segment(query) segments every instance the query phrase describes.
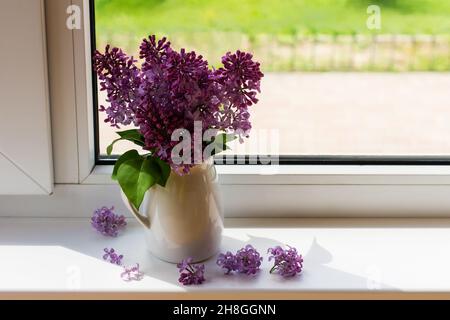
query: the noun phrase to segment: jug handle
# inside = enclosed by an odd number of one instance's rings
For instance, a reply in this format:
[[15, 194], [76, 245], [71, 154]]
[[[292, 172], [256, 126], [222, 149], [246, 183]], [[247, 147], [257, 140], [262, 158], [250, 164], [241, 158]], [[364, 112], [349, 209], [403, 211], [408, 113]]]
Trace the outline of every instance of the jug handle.
[[139, 211], [134, 205], [132, 202], [127, 199], [128, 202], [133, 214], [136, 218], [145, 228], [150, 229], [150, 221], [149, 217], [142, 215]]

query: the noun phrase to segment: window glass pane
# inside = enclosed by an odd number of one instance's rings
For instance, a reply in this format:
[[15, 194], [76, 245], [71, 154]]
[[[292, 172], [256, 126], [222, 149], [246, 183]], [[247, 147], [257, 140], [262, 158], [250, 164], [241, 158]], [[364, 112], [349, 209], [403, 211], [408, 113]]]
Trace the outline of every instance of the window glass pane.
[[[259, 103], [251, 108], [252, 132], [242, 148], [235, 147], [232, 153], [251, 154], [262, 150], [254, 149], [258, 141], [279, 139], [272, 149], [263, 151], [285, 155], [450, 156], [450, 0], [377, 0], [378, 6], [371, 5], [373, 1], [355, 0], [95, 0], [96, 32], [97, 49], [103, 50], [106, 44], [123, 48], [128, 54], [136, 56], [141, 39], [151, 34], [168, 37], [177, 49], [184, 48], [203, 54], [213, 66], [220, 66], [220, 58], [225, 52], [239, 49], [251, 52], [261, 63], [264, 74]], [[114, 128], [103, 122], [104, 114], [99, 114], [99, 137], [100, 153], [104, 154], [107, 145], [116, 137]], [[120, 153], [130, 148], [125, 142], [115, 148], [115, 153]], [[99, 104], [104, 104], [105, 94], [99, 92]]]

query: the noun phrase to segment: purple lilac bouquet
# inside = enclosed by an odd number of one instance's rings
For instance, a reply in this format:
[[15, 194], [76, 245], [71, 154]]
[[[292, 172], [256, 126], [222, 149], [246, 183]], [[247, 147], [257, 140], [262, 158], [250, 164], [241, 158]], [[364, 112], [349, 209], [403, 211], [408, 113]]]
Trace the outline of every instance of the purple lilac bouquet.
[[274, 261], [274, 265], [270, 271], [270, 273], [276, 272], [284, 277], [292, 277], [301, 272], [303, 267], [303, 260], [302, 255], [298, 254], [297, 250], [295, 248], [289, 247], [285, 250], [279, 246], [275, 246], [277, 247], [267, 249], [270, 254], [269, 261], [273, 259]]
[[243, 248], [237, 251], [238, 252], [234, 255], [229, 251], [224, 254], [222, 252], [218, 257], [217, 264], [226, 270], [226, 274], [229, 274], [233, 271], [249, 275], [256, 274], [260, 268], [261, 262], [263, 259], [258, 252], [252, 245], [248, 245]]
[[179, 282], [185, 285], [195, 285], [202, 284], [205, 280], [204, 275], [205, 269], [204, 265], [197, 264], [193, 264], [193, 258], [189, 258], [182, 261], [181, 263], [177, 264], [180, 273]]
[[126, 224], [125, 217], [122, 215], [118, 215], [114, 213], [114, 207], [109, 208], [105, 207], [95, 210], [93, 215], [91, 219], [91, 226], [103, 235], [107, 236], [116, 237], [121, 229], [125, 228]]
[[[223, 66], [217, 69], [209, 68], [208, 63], [202, 56], [185, 50], [175, 51], [165, 37], [158, 41], [153, 35], [141, 42], [139, 57], [141, 62], [139, 67], [137, 60], [127, 55], [120, 49], [106, 46], [104, 53], [95, 51], [93, 65], [100, 81], [100, 89], [106, 91], [108, 106], [100, 106], [99, 110], [105, 112], [107, 116], [106, 121], [115, 127], [133, 125], [138, 128], [117, 132], [119, 136], [107, 149], [107, 153], [111, 154], [114, 143], [120, 140], [129, 140], [149, 152], [141, 156], [136, 150], [131, 150], [123, 154], [116, 163], [112, 177], [117, 180], [129, 200], [138, 208], [142, 201], [145, 191], [156, 183], [164, 187], [171, 170], [178, 174], [187, 174], [194, 165], [201, 163], [211, 156], [226, 149], [228, 142], [238, 137], [241, 142], [248, 135], [251, 128], [249, 107], [258, 102], [256, 97], [260, 89], [260, 81], [263, 76], [259, 63], [255, 62], [251, 54], [239, 51], [225, 54], [222, 58]], [[177, 147], [181, 142], [188, 142], [189, 152], [184, 148], [180, 151]], [[200, 143], [194, 141], [200, 132]]]

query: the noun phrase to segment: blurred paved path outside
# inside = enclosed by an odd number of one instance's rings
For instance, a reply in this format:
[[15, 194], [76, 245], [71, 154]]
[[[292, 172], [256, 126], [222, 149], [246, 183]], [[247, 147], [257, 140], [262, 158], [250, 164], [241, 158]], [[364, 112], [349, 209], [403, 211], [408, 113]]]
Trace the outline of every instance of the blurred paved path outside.
[[[267, 73], [262, 82], [262, 92], [259, 103], [251, 108], [253, 127], [250, 139], [238, 153], [253, 153], [252, 149], [264, 135], [264, 130], [279, 130], [279, 154], [336, 155], [450, 155], [450, 73]], [[100, 130], [101, 152], [115, 138], [114, 129], [102, 122]], [[114, 149], [118, 154], [130, 146], [125, 143]], [[105, 95], [100, 95], [101, 102]]]

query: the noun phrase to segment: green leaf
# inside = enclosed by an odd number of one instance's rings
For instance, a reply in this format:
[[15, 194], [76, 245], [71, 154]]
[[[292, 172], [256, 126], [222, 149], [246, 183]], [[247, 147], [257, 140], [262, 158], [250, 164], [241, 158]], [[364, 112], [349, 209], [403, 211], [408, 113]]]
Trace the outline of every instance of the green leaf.
[[113, 145], [117, 142], [123, 139], [120, 138], [115, 140], [109, 145], [108, 145], [106, 149], [107, 155], [111, 155], [113, 149]]
[[129, 129], [131, 130], [127, 130], [118, 132], [117, 133], [121, 138], [134, 141], [143, 145], [144, 145], [144, 138], [138, 129]]
[[165, 187], [168, 178], [169, 178], [171, 171], [170, 165], [165, 162], [157, 157], [154, 157], [154, 159], [160, 170], [160, 179], [156, 182], [163, 187]]
[[131, 203], [137, 208], [139, 208], [143, 200], [146, 191], [155, 184], [156, 181], [160, 178], [158, 168], [155, 162], [151, 157], [147, 158], [140, 156], [140, 157], [127, 160], [121, 164], [117, 171], [117, 179], [123, 191]]
[[210, 145], [214, 148], [213, 149], [211, 153], [212, 156], [225, 150], [226, 150], [230, 149], [227, 143], [232, 141], [236, 139], [238, 137], [237, 136], [233, 134], [221, 133], [214, 138]]
[[233, 134], [230, 134], [222, 133], [217, 136], [221, 136], [225, 144], [229, 142], [234, 141], [236, 138], [237, 140], [237, 135]]
[[154, 177], [156, 184], [161, 178], [161, 171], [154, 157], [150, 156], [149, 155], [146, 159], [146, 165], [145, 170]]
[[145, 144], [145, 140], [142, 134], [136, 129], [129, 129], [131, 130], [119, 131], [121, 132], [116, 132], [120, 137], [112, 142], [107, 148], [106, 151], [107, 151], [107, 155], [111, 155], [113, 148], [114, 144], [119, 141], [123, 140], [127, 140], [132, 142], [139, 146], [143, 147]]
[[217, 135], [214, 140], [215, 145], [219, 146], [221, 149], [221, 151], [229, 149], [229, 148], [227, 145], [227, 143], [232, 141], [236, 139], [237, 137], [237, 136], [233, 134], [221, 133]]
[[112, 178], [113, 180], [117, 180], [117, 172], [120, 166], [126, 161], [132, 159], [138, 158], [140, 157], [139, 153], [136, 150], [132, 149], [134, 150], [130, 150], [121, 155], [116, 162], [113, 169]]

